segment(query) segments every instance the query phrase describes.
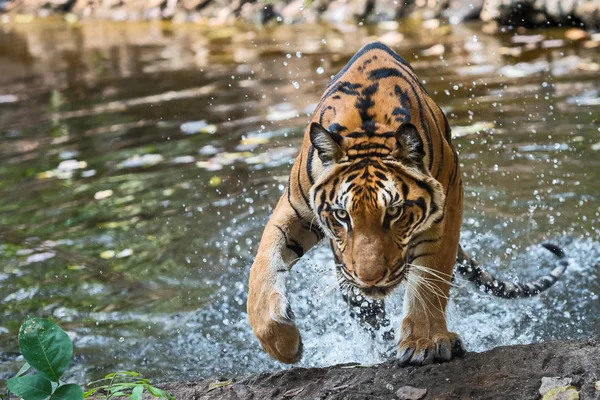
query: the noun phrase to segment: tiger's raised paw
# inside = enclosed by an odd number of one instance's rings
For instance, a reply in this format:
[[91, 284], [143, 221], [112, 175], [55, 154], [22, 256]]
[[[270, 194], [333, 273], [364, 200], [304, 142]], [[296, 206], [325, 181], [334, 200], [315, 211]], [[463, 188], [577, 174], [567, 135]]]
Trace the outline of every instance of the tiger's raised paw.
[[419, 366], [430, 364], [434, 362], [444, 362], [456, 357], [466, 354], [466, 349], [462, 340], [457, 334], [450, 332], [434, 335], [430, 338], [418, 338], [409, 336], [400, 342], [397, 358], [400, 366], [414, 365]]
[[250, 324], [263, 349], [274, 358], [284, 363], [291, 364], [298, 362], [302, 356], [302, 343], [299, 331], [294, 322], [294, 316], [287, 300], [282, 296], [276, 293], [265, 294], [259, 291], [257, 294], [253, 293], [248, 297], [252, 299], [248, 304], [248, 311]]
[[301, 338], [297, 327], [293, 324], [281, 324], [272, 320], [268, 326], [264, 326], [254, 331], [261, 345], [265, 351], [278, 360], [284, 363], [293, 364], [301, 360], [303, 347]]

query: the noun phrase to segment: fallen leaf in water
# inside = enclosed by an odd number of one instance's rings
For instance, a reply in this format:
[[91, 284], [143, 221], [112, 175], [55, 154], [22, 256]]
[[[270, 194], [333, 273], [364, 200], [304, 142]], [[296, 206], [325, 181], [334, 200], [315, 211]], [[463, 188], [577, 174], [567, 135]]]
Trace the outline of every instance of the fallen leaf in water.
[[399, 399], [404, 400], [418, 400], [423, 398], [427, 393], [427, 389], [420, 388], [416, 388], [411, 386], [403, 386], [396, 391], [396, 395]]
[[548, 70], [549, 66], [548, 62], [544, 61], [536, 61], [538, 62], [530, 63], [521, 62], [514, 65], [507, 65], [502, 67], [497, 70], [499, 74], [508, 78], [520, 78], [532, 75], [538, 73], [543, 72]]
[[511, 56], [516, 57], [520, 56], [523, 51], [524, 50], [520, 47], [501, 47], [500, 50], [500, 54], [503, 55], [507, 55]]
[[141, 156], [140, 155], [136, 155], [125, 160], [118, 164], [118, 168], [133, 168], [151, 166], [155, 165], [161, 162], [163, 159], [162, 155], [158, 154], [145, 154]]
[[590, 72], [595, 72], [600, 70], [600, 64], [593, 62], [583, 61], [583, 60], [578, 63], [577, 68], [580, 70]]
[[554, 39], [552, 40], [547, 40], [542, 42], [542, 48], [548, 49], [549, 48], [554, 48], [561, 47], [565, 45], [565, 41], [561, 39]]
[[212, 145], [205, 145], [197, 152], [202, 155], [213, 155], [218, 153], [218, 152], [222, 150]]
[[109, 189], [110, 190], [105, 190], [96, 192], [94, 196], [95, 199], [97, 200], [101, 200], [109, 197], [113, 195], [113, 191]]
[[495, 124], [491, 122], [477, 122], [472, 125], [466, 126], [454, 126], [452, 129], [452, 137], [455, 138], [478, 133], [482, 131], [486, 131], [495, 127]]
[[518, 44], [523, 44], [538, 43], [542, 41], [545, 37], [543, 35], [537, 34], [539, 35], [516, 35], [511, 38], [511, 42]]
[[244, 145], [256, 145], [265, 144], [269, 142], [269, 139], [265, 137], [248, 137], [241, 140], [241, 144]]
[[445, 48], [444, 45], [438, 43], [438, 44], [432, 46], [424, 50], [422, 50], [422, 54], [425, 56], [434, 56], [441, 55], [445, 52]]
[[195, 158], [192, 156], [181, 156], [173, 158], [171, 162], [174, 164], [184, 164], [191, 163], [195, 162]]
[[16, 102], [20, 99], [16, 96], [11, 94], [6, 94], [8, 95], [0, 95], [0, 104], [5, 103], [11, 103]]
[[297, 395], [303, 391], [304, 389], [302, 386], [301, 388], [291, 389], [285, 392], [283, 395], [284, 398], [289, 397], [293, 397]]
[[199, 161], [197, 162], [196, 163], [196, 167], [200, 168], [205, 169], [208, 171], [217, 171], [222, 169], [224, 167], [220, 164], [212, 161]]
[[572, 41], [575, 41], [583, 39], [590, 37], [589, 33], [585, 31], [580, 29], [572, 28], [573, 29], [568, 29], [565, 33], [565, 38]]
[[222, 183], [222, 179], [221, 178], [217, 176], [214, 176], [210, 178], [209, 182], [209, 186], [213, 187], [218, 186]]
[[133, 254], [133, 250], [131, 249], [125, 249], [116, 254], [116, 258], [123, 258], [131, 256]]
[[62, 171], [73, 171], [79, 169], [85, 169], [87, 166], [87, 162], [83, 161], [73, 160], [67, 160], [63, 161], [58, 165], [57, 170]]
[[186, 134], [190, 134], [203, 133], [212, 134], [216, 133], [217, 127], [213, 124], [208, 124], [204, 119], [199, 121], [193, 121], [184, 123], [180, 126], [180, 130]]
[[208, 389], [209, 392], [219, 388], [226, 387], [231, 385], [235, 382], [231, 381], [220, 381], [222, 382], [218, 382], [210, 383]]
[[116, 253], [114, 250], [107, 250], [100, 253], [100, 257], [104, 259], [110, 259], [114, 257]]
[[26, 263], [29, 263], [42, 262], [54, 257], [56, 253], [52, 252], [42, 252], [44, 253], [39, 253], [31, 255], [27, 258]]
[[390, 31], [380, 36], [379, 39], [380, 41], [389, 46], [397, 46], [401, 42], [404, 40], [404, 35], [396, 31]]

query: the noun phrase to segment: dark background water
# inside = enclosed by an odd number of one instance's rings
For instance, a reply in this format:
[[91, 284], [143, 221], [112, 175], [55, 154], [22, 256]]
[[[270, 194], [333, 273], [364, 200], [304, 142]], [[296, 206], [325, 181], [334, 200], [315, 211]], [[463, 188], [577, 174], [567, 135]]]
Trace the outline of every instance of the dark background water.
[[[31, 24], [0, 24], [0, 382], [14, 374], [23, 362], [18, 356], [17, 330], [28, 315], [53, 318], [72, 336], [76, 350], [69, 378], [82, 383], [119, 369], [137, 370], [156, 380], [179, 380], [210, 376], [236, 376], [284, 367], [262, 353], [247, 324], [245, 309], [247, 276], [264, 224], [283, 189], [307, 121], [326, 84], [362, 44], [381, 37], [410, 62], [449, 117], [460, 155], [466, 189], [462, 244], [490, 269], [506, 279], [530, 278], [553, 268], [553, 260], [536, 244], [550, 239], [564, 246], [572, 262], [565, 278], [547, 294], [531, 300], [508, 302], [479, 294], [475, 288], [461, 281], [449, 307], [449, 325], [464, 337], [470, 350], [481, 351], [494, 346], [553, 339], [589, 337], [600, 332], [599, 214], [600, 178], [600, 36], [570, 42], [567, 30], [489, 32], [480, 25], [446, 26], [386, 23], [377, 27], [335, 26], [301, 26], [258, 29], [236, 27], [214, 28], [156, 23], [131, 24], [92, 22], [81, 25], [39, 19]], [[382, 343], [372, 342], [349, 316], [336, 287], [330, 253], [321, 246], [295, 266], [290, 291], [305, 345], [304, 367], [348, 361], [377, 362]], [[401, 322], [400, 293], [390, 301], [396, 326]]]

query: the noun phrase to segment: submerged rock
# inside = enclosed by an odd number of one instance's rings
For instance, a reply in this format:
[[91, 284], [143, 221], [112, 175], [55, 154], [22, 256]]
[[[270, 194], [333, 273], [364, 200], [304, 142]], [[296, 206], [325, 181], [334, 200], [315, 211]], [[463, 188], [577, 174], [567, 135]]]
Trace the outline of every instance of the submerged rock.
[[[416, 367], [399, 368], [393, 361], [363, 368], [349, 368], [349, 364], [322, 368], [296, 368], [274, 373], [263, 373], [245, 379], [223, 388], [214, 388], [214, 380], [202, 380], [194, 382], [167, 383], [161, 386], [180, 400], [191, 399], [279, 399], [283, 398], [304, 399], [416, 399], [425, 398], [531, 399], [540, 397], [542, 380], [546, 383], [543, 393], [550, 398], [597, 398], [597, 372], [600, 368], [600, 336], [592, 339], [581, 341], [558, 341], [535, 344], [499, 347], [483, 353], [468, 353], [462, 358], [447, 363]], [[566, 377], [566, 380], [547, 377]], [[260, 351], [257, 344], [256, 351]]]

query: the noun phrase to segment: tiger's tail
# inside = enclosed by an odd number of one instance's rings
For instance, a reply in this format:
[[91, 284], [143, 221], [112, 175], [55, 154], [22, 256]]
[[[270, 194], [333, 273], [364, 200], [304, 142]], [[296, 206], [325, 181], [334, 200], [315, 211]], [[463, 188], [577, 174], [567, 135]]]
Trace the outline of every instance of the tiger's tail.
[[459, 246], [457, 261], [458, 265], [456, 271], [467, 279], [483, 289], [484, 293], [489, 293], [502, 298], [513, 299], [530, 297], [541, 293], [553, 286], [565, 271], [568, 266], [568, 262], [564, 259], [565, 255], [564, 251], [558, 246], [550, 243], [543, 243], [542, 246], [551, 252], [560, 259], [559, 266], [548, 274], [526, 283], [514, 283], [497, 279], [491, 274], [485, 271]]

